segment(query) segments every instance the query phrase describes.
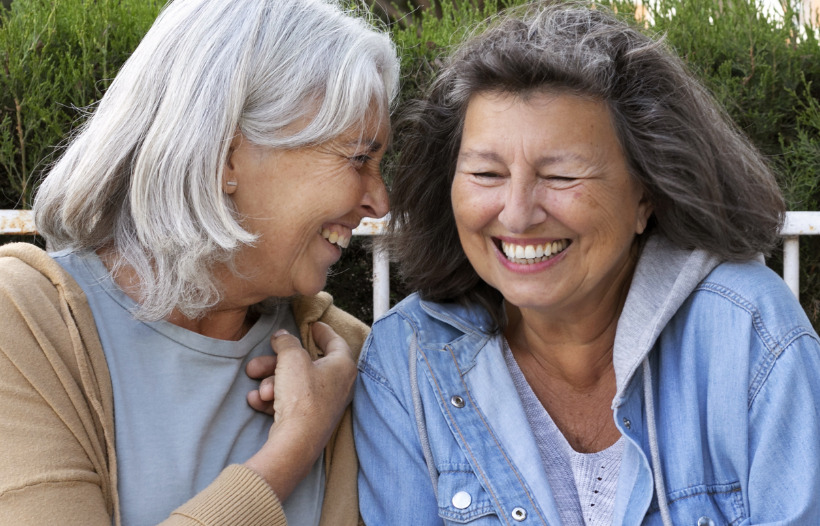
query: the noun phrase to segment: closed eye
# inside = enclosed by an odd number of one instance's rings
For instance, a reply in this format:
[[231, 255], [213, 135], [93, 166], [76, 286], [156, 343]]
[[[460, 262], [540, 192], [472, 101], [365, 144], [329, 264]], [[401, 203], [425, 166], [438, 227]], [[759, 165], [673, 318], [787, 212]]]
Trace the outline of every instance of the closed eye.
[[542, 178], [548, 184], [554, 187], [559, 188], [565, 188], [572, 187], [579, 182], [579, 178], [575, 177], [567, 176], [550, 175]]
[[491, 178], [495, 178], [502, 177], [500, 174], [492, 172], [477, 172], [472, 174], [475, 177]]

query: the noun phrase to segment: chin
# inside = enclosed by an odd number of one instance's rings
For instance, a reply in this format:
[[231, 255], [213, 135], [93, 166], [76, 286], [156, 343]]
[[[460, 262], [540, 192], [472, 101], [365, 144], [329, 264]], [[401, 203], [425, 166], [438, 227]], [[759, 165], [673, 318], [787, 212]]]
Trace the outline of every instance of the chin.
[[327, 280], [327, 276], [324, 276], [324, 279], [319, 280], [304, 284], [296, 288], [296, 294], [302, 296], [312, 296], [324, 290], [326, 286]]

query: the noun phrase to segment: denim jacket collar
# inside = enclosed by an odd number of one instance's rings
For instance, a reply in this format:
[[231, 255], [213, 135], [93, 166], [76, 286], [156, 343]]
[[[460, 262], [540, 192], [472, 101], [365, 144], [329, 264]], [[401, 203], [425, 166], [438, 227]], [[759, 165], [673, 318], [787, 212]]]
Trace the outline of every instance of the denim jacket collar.
[[441, 350], [446, 344], [458, 365], [460, 372], [465, 373], [475, 365], [477, 356], [492, 337], [492, 321], [490, 315], [482, 308], [474, 306], [468, 306], [458, 303], [437, 303], [424, 300], [420, 300], [420, 306], [426, 314], [462, 333], [462, 337], [453, 339], [447, 338], [447, 341], [440, 344], [427, 338], [420, 338], [425, 348], [432, 350]]

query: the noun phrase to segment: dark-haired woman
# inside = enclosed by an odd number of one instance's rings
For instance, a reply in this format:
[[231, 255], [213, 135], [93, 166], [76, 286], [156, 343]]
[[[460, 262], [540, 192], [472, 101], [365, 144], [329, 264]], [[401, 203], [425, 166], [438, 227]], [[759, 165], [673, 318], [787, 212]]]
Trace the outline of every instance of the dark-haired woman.
[[785, 208], [773, 177], [760, 156], [670, 51], [600, 8], [561, 4], [534, 7], [506, 16], [455, 52], [425, 98], [409, 111], [399, 129], [401, 158], [392, 193], [392, 250], [408, 283], [419, 290], [376, 323], [361, 353], [354, 403], [354, 429], [360, 463], [359, 489], [361, 513], [367, 524], [618, 524], [711, 525], [820, 524], [820, 342], [800, 306], [779, 277], [754, 259], [774, 247]]

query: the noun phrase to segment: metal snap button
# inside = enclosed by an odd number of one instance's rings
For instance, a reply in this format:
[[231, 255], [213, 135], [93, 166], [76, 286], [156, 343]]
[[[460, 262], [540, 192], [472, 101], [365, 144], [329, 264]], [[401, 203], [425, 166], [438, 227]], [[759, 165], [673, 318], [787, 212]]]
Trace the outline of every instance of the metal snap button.
[[452, 405], [456, 407], [457, 408], [462, 408], [465, 406], [465, 402], [463, 398], [462, 397], [458, 395], [453, 395], [455, 396], [452, 396], [450, 401]]
[[623, 420], [623, 422], [625, 426], [627, 429], [631, 429], [631, 422], [628, 418], [624, 417]]
[[471, 502], [471, 495], [465, 491], [459, 491], [453, 496], [451, 501], [453, 506], [458, 509], [464, 509], [470, 506]]
[[697, 522], [697, 526], [715, 526], [715, 525], [714, 521], [710, 518], [705, 516], [703, 516], [699, 518]]
[[513, 519], [519, 522], [526, 520], [527, 514], [526, 510], [520, 507], [517, 507], [512, 510], [511, 514]]

